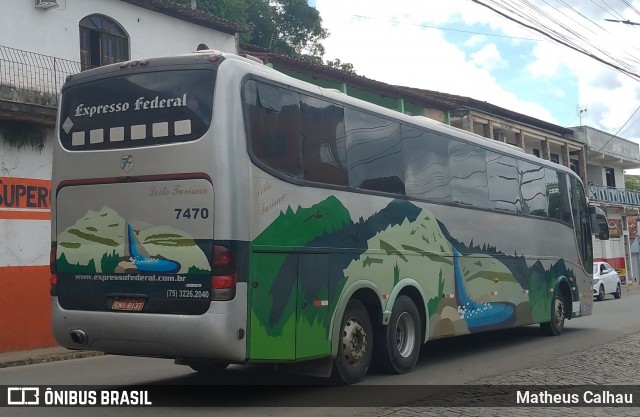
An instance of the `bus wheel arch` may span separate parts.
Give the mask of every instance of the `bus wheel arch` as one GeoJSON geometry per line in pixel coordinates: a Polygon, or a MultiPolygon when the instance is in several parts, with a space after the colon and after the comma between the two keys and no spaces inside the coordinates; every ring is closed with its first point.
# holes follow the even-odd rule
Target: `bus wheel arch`
{"type": "Polygon", "coordinates": [[[572,300],[571,289],[565,277],[561,277],[556,284],[553,292],[553,296],[551,306],[551,321],[540,323],[541,330],[545,335],[554,336],[559,336],[564,330],[565,319],[570,319],[572,316],[572,300]]]}
{"type": "Polygon", "coordinates": [[[389,373],[400,374],[409,372],[414,368],[419,356],[424,337],[426,317],[426,311],[422,296],[415,286],[404,286],[393,300],[390,318],[385,325],[380,325],[374,333],[375,338],[374,359],[376,366],[389,373]]]}

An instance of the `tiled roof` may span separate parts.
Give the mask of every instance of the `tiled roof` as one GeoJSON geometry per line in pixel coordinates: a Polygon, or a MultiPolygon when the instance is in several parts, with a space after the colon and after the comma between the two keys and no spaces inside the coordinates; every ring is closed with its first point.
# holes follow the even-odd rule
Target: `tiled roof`
{"type": "Polygon", "coordinates": [[[260,59],[264,62],[280,65],[295,71],[301,72],[311,76],[321,77],[327,80],[338,83],[346,83],[351,86],[363,89],[393,98],[399,98],[410,99],[419,103],[428,103],[433,107],[443,110],[451,109],[455,107],[455,103],[439,98],[432,98],[422,92],[415,92],[405,88],[396,86],[378,81],[343,70],[308,60],[287,55],[268,51],[263,48],[253,45],[241,44],[241,50],[242,52],[260,59]]]}
{"type": "Polygon", "coordinates": [[[430,90],[416,89],[408,87],[402,87],[412,90],[421,91],[429,95],[438,97],[442,99],[456,103],[458,108],[472,109],[481,111],[485,113],[494,115],[547,130],[562,134],[572,134],[574,130],[513,111],[493,104],[468,97],[437,92],[430,90]]]}
{"type": "Polygon", "coordinates": [[[167,0],[121,0],[121,1],[154,11],[179,19],[198,25],[229,34],[243,33],[248,31],[248,29],[236,23],[216,17],[210,14],[192,9],[188,7],[173,3],[167,0]]]}

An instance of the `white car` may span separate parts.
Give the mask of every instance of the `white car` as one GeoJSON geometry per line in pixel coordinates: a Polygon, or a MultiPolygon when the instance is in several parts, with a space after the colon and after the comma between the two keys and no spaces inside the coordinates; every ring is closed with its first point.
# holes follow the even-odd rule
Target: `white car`
{"type": "Polygon", "coordinates": [[[612,294],[617,299],[621,299],[621,282],[618,274],[607,262],[594,262],[593,267],[593,296],[599,301],[604,300],[606,294],[612,294]]]}

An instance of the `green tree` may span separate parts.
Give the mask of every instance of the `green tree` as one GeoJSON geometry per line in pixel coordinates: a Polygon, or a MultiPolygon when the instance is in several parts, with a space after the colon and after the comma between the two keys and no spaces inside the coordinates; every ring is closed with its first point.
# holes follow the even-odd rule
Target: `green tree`
{"type": "Polygon", "coordinates": [[[351,73],[355,73],[354,67],[353,64],[349,63],[344,63],[339,59],[332,60],[334,61],[328,60],[326,61],[326,65],[330,67],[338,69],[351,73]]]}
{"type": "MultiPolygon", "coordinates": [[[[321,58],[324,54],[324,48],[321,42],[329,36],[327,30],[322,27],[322,20],[317,10],[309,5],[307,0],[197,0],[197,9],[223,19],[232,21],[248,28],[249,32],[241,35],[241,41],[250,44],[260,46],[274,52],[297,56],[308,55],[321,58]]],[[[191,4],[191,0],[169,0],[186,6],[191,4]]]]}
{"type": "Polygon", "coordinates": [[[625,187],[627,190],[638,191],[640,192],[640,176],[630,175],[626,175],[624,176],[625,182],[625,187]]]}

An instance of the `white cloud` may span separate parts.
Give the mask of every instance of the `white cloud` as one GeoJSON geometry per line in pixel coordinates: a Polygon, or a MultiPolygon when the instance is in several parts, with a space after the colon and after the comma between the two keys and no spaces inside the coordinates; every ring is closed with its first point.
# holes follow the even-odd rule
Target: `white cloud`
{"type": "Polygon", "coordinates": [[[387,2],[356,0],[345,2],[333,0],[317,0],[316,5],[331,36],[323,42],[327,51],[326,58],[331,59],[337,58],[353,64],[358,74],[387,83],[414,87],[471,97],[549,121],[556,122],[551,113],[540,104],[521,100],[514,94],[503,89],[489,71],[498,67],[503,67],[508,64],[500,55],[495,45],[488,45],[470,57],[459,46],[445,40],[442,31],[418,26],[425,23],[436,26],[452,21],[463,21],[472,17],[475,22],[480,15],[487,15],[486,10],[466,1],[453,0],[446,2],[448,6],[425,7],[423,1],[396,1],[395,13],[391,14],[387,2]],[[468,11],[469,15],[461,14],[460,10],[468,11]],[[366,14],[368,18],[354,17],[366,14]],[[408,10],[404,14],[397,10],[408,10]]]}
{"type": "Polygon", "coordinates": [[[503,59],[495,44],[489,44],[471,55],[471,62],[481,70],[485,70],[490,72],[497,68],[506,68],[509,66],[507,61],[503,59]]]}
{"type": "MultiPolygon", "coordinates": [[[[611,133],[616,133],[628,119],[640,104],[640,85],[629,77],[609,67],[573,50],[555,44],[541,43],[534,48],[533,59],[527,68],[532,78],[538,80],[555,76],[563,72],[570,74],[577,78],[577,89],[580,107],[587,110],[583,123],[611,133]]],[[[640,126],[634,126],[621,132],[625,138],[635,140],[640,139],[640,126]]]]}
{"type": "MultiPolygon", "coordinates": [[[[486,43],[498,39],[478,33],[457,44],[446,39],[443,31],[423,27],[428,26],[463,28],[472,32],[493,33],[515,37],[544,39],[540,35],[524,28],[468,0],[395,0],[392,5],[388,1],[370,0],[316,0],[316,6],[332,36],[324,42],[327,60],[337,58],[353,64],[358,74],[387,83],[427,89],[471,97],[554,123],[561,122],[548,108],[570,109],[569,114],[577,112],[575,99],[588,109],[589,118],[585,121],[591,126],[615,133],[640,104],[640,88],[637,82],[583,55],[548,40],[536,42],[530,55],[523,56],[522,48],[508,51],[503,43],[486,43]],[[543,87],[549,98],[534,102],[523,99],[515,93],[543,87]],[[497,78],[495,70],[504,68],[519,71],[517,80],[509,84],[510,92],[505,86],[505,80],[497,78]],[[484,45],[480,50],[470,53],[464,50],[484,45]]],[[[620,41],[613,49],[632,41],[629,29],[619,24],[610,30],[620,41]]],[[[640,122],[625,133],[626,138],[640,138],[640,122]]],[[[518,45],[529,41],[511,39],[511,45],[518,45]]]]}
{"type": "Polygon", "coordinates": [[[464,46],[471,47],[473,47],[477,45],[485,43],[487,39],[487,36],[478,34],[474,35],[472,35],[464,44],[464,46]]]}
{"type": "Polygon", "coordinates": [[[568,51],[563,47],[554,43],[542,42],[535,46],[532,54],[530,63],[525,67],[533,79],[539,78],[551,77],[557,74],[562,68],[564,58],[568,51]]]}

